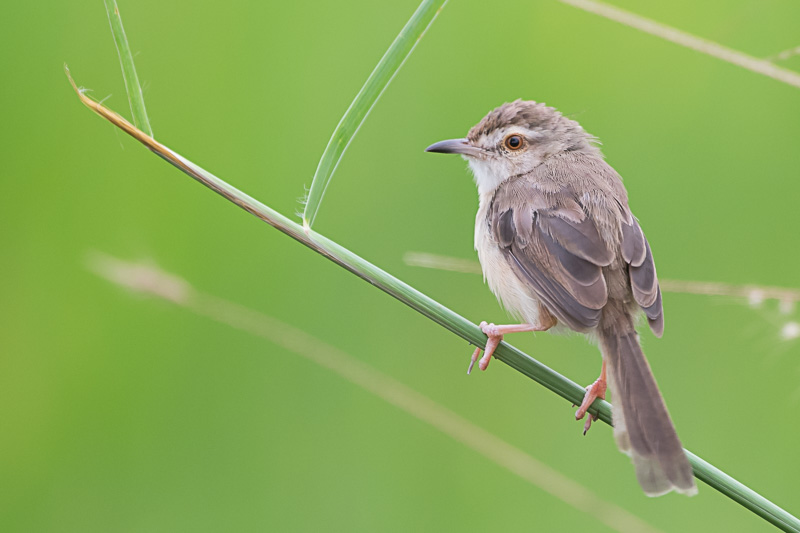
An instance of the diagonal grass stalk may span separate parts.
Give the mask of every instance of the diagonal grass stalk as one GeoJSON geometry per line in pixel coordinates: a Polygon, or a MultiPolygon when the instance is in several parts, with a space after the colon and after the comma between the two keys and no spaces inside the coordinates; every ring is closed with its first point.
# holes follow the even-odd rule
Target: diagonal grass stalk
{"type": "MultiPolygon", "coordinates": [[[[395,298],[474,345],[485,346],[486,337],[478,326],[349,250],[315,232],[306,224],[300,225],[234,187],[155,140],[152,136],[85,94],[76,84],[65,67],[69,80],[82,102],[96,113],[127,133],[172,165],[233,203],[395,298]]],[[[784,531],[800,533],[800,520],[727,474],[690,452],[685,451],[697,478],[784,531]]],[[[585,392],[582,387],[503,341],[495,351],[495,357],[574,404],[580,403],[585,392]]],[[[610,403],[597,398],[588,411],[606,423],[612,425],[610,403]]],[[[142,98],[130,98],[132,106],[137,106],[133,115],[139,113],[146,121],[147,116],[142,98]]],[[[120,20],[119,27],[112,23],[115,40],[125,39],[120,20]]],[[[391,71],[388,80],[394,75],[391,71]]]]}
{"type": "Polygon", "coordinates": [[[314,222],[326,190],[341,159],[360,127],[383,92],[407,59],[445,4],[448,0],[423,0],[422,2],[381,59],[343,116],[333,133],[320,160],[305,202],[303,217],[303,224],[306,229],[310,229],[314,222]]]}

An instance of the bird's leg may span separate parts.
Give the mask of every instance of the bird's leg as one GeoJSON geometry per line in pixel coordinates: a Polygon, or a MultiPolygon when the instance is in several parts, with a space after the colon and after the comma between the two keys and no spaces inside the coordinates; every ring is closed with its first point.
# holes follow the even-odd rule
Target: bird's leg
{"type": "MultiPolygon", "coordinates": [[[[576,413],[576,420],[582,419],[587,413],[588,408],[590,407],[596,398],[605,399],[605,395],[607,388],[606,362],[604,357],[602,364],[600,376],[593,384],[586,387],[586,392],[583,400],[576,413]]],[[[589,414],[584,426],[584,436],[589,429],[593,421],[597,419],[596,415],[589,414]]]]}
{"type": "MultiPolygon", "coordinates": [[[[542,313],[540,324],[529,324],[503,325],[488,324],[484,321],[480,323],[480,327],[483,332],[488,338],[484,350],[484,355],[480,359],[478,366],[482,371],[486,369],[496,348],[503,339],[504,334],[511,333],[533,331],[546,331],[555,325],[558,321],[551,315],[542,313]]],[[[479,346],[472,355],[470,364],[467,373],[470,374],[482,350],[479,346]]]]}

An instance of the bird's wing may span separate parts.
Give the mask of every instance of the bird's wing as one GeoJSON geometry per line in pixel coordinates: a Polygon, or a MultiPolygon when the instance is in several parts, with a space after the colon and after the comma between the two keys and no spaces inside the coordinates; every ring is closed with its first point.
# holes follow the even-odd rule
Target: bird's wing
{"type": "Polygon", "coordinates": [[[615,254],[601,237],[594,220],[587,213],[578,196],[566,186],[557,192],[553,191],[544,192],[523,181],[505,183],[499,187],[487,215],[487,223],[496,242],[519,277],[527,281],[540,301],[562,322],[577,331],[584,331],[597,325],[608,296],[606,282],[601,268],[614,262],[615,254]]]}
{"type": "Polygon", "coordinates": [[[621,209],[628,219],[622,222],[622,241],[621,245],[623,259],[629,264],[629,274],[632,291],[635,300],[645,312],[651,329],[658,338],[662,336],[664,328],[664,322],[661,292],[656,273],[655,265],[649,244],[636,218],[620,205],[621,209]]]}

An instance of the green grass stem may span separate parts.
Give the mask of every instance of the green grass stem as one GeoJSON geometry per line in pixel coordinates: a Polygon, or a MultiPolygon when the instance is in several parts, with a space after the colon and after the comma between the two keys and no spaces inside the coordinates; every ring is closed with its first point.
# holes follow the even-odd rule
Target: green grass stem
{"type": "Polygon", "coordinates": [[[104,0],[108,17],[119,58],[134,123],[137,128],[152,137],[153,133],[146,110],[142,90],[135,67],[131,50],[123,26],[116,0],[104,0]]]}
{"type": "Polygon", "coordinates": [[[448,0],[423,0],[379,62],[337,125],[321,157],[305,202],[303,217],[303,224],[308,230],[313,225],[325,193],[342,157],[364,121],[379,98],[407,59],[445,4],[448,0]]]}

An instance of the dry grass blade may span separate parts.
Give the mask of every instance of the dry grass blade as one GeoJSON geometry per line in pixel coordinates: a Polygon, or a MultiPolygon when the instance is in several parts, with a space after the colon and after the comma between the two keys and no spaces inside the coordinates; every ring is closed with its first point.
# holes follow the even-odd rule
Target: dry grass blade
{"type": "Polygon", "coordinates": [[[96,253],[89,256],[88,267],[105,279],[136,292],[167,300],[189,311],[262,338],[331,371],[340,377],[422,421],[474,451],[490,461],[573,507],[576,511],[588,513],[612,529],[624,533],[657,533],[655,528],[612,502],[605,501],[592,491],[516,447],[402,383],[302,330],[239,304],[201,292],[176,275],[165,272],[152,264],[128,262],[104,254],[96,253]]]}

